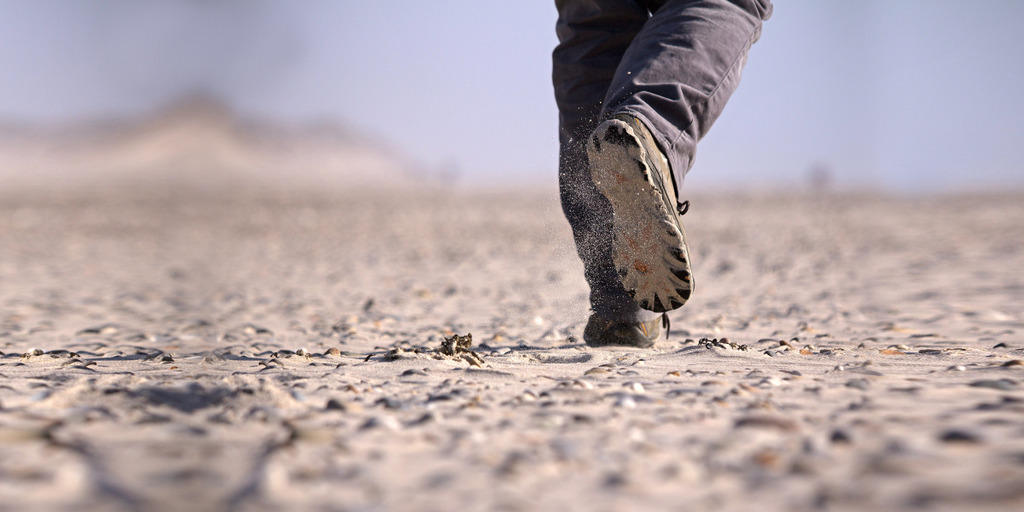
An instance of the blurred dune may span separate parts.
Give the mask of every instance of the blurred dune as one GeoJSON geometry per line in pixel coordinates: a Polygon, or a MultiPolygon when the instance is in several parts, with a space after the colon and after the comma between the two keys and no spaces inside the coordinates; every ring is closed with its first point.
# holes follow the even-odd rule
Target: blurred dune
{"type": "Polygon", "coordinates": [[[0,123],[0,189],[6,191],[30,189],[58,190],[111,185],[213,188],[228,187],[274,187],[323,190],[401,186],[426,179],[410,162],[381,142],[333,122],[294,123],[242,117],[218,100],[202,94],[183,97],[151,115],[135,119],[107,119],[48,125],[20,123],[0,123]]]}

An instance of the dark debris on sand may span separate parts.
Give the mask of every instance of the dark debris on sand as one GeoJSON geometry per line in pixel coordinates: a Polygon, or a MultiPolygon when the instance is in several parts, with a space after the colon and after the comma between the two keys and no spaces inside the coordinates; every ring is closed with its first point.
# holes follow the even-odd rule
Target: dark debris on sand
{"type": "Polygon", "coordinates": [[[464,337],[454,333],[451,337],[445,337],[438,348],[435,351],[435,359],[445,359],[464,360],[476,367],[482,367],[484,361],[476,352],[471,349],[472,343],[472,334],[468,333],[464,337]]]}

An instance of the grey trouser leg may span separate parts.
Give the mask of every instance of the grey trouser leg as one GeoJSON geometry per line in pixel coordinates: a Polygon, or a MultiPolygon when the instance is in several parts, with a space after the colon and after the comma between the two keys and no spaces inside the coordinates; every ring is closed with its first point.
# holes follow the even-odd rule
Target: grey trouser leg
{"type": "Polygon", "coordinates": [[[770,0],[667,0],[555,0],[559,15],[556,31],[560,42],[553,54],[553,80],[560,117],[560,155],[559,178],[563,210],[573,230],[578,253],[583,260],[594,312],[610,320],[645,321],[658,315],[639,308],[623,289],[611,260],[611,207],[596,189],[588,172],[585,140],[601,121],[619,113],[629,113],[642,120],[651,130],[669,160],[678,186],[692,165],[696,145],[717,118],[737,85],[751,44],[760,36],[761,22],[771,14],[770,0]]]}

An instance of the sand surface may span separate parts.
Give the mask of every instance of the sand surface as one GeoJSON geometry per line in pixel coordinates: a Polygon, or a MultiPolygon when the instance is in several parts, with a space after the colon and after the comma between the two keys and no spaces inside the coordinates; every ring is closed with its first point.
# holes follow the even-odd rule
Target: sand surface
{"type": "Polygon", "coordinates": [[[388,510],[1023,510],[1024,494],[1024,194],[907,199],[877,194],[692,196],[688,222],[697,292],[689,305],[672,315],[672,333],[652,350],[590,349],[579,340],[587,313],[586,286],[553,190],[499,193],[452,190],[330,193],[106,187],[71,193],[2,196],[0,213],[0,510],[155,511],[388,510]],[[472,333],[474,356],[436,353],[447,335],[472,333]]]}

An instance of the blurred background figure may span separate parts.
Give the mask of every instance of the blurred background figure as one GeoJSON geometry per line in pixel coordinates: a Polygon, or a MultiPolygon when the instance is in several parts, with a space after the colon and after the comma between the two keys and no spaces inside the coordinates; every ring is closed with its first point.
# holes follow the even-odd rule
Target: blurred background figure
{"type": "Polygon", "coordinates": [[[817,193],[829,192],[833,187],[835,178],[834,173],[830,166],[823,162],[817,162],[810,167],[807,178],[810,190],[817,193]]]}
{"type": "MultiPolygon", "coordinates": [[[[194,138],[218,141],[205,149],[227,167],[275,167],[289,167],[295,180],[332,181],[339,175],[354,176],[371,167],[398,180],[434,174],[433,170],[458,168],[460,184],[556,183],[557,113],[550,89],[550,54],[555,45],[555,7],[549,2],[325,2],[157,0],[0,0],[0,185],[101,176],[115,166],[134,176],[148,158],[177,144],[195,154],[195,143],[172,133],[199,133],[181,113],[199,111],[219,128],[194,138]],[[90,160],[91,150],[121,163],[90,160]]],[[[744,71],[744,83],[702,148],[702,154],[686,185],[692,188],[781,188],[806,183],[806,170],[816,162],[829,162],[835,188],[875,187],[905,192],[954,191],[1023,184],[1024,105],[1016,89],[1024,80],[1024,34],[1015,25],[1024,15],[1024,3],[992,0],[965,6],[951,0],[790,2],[776,8],[772,29],[758,44],[758,55],[744,71]],[[745,151],[735,151],[727,141],[745,139],[745,151]]]]}

